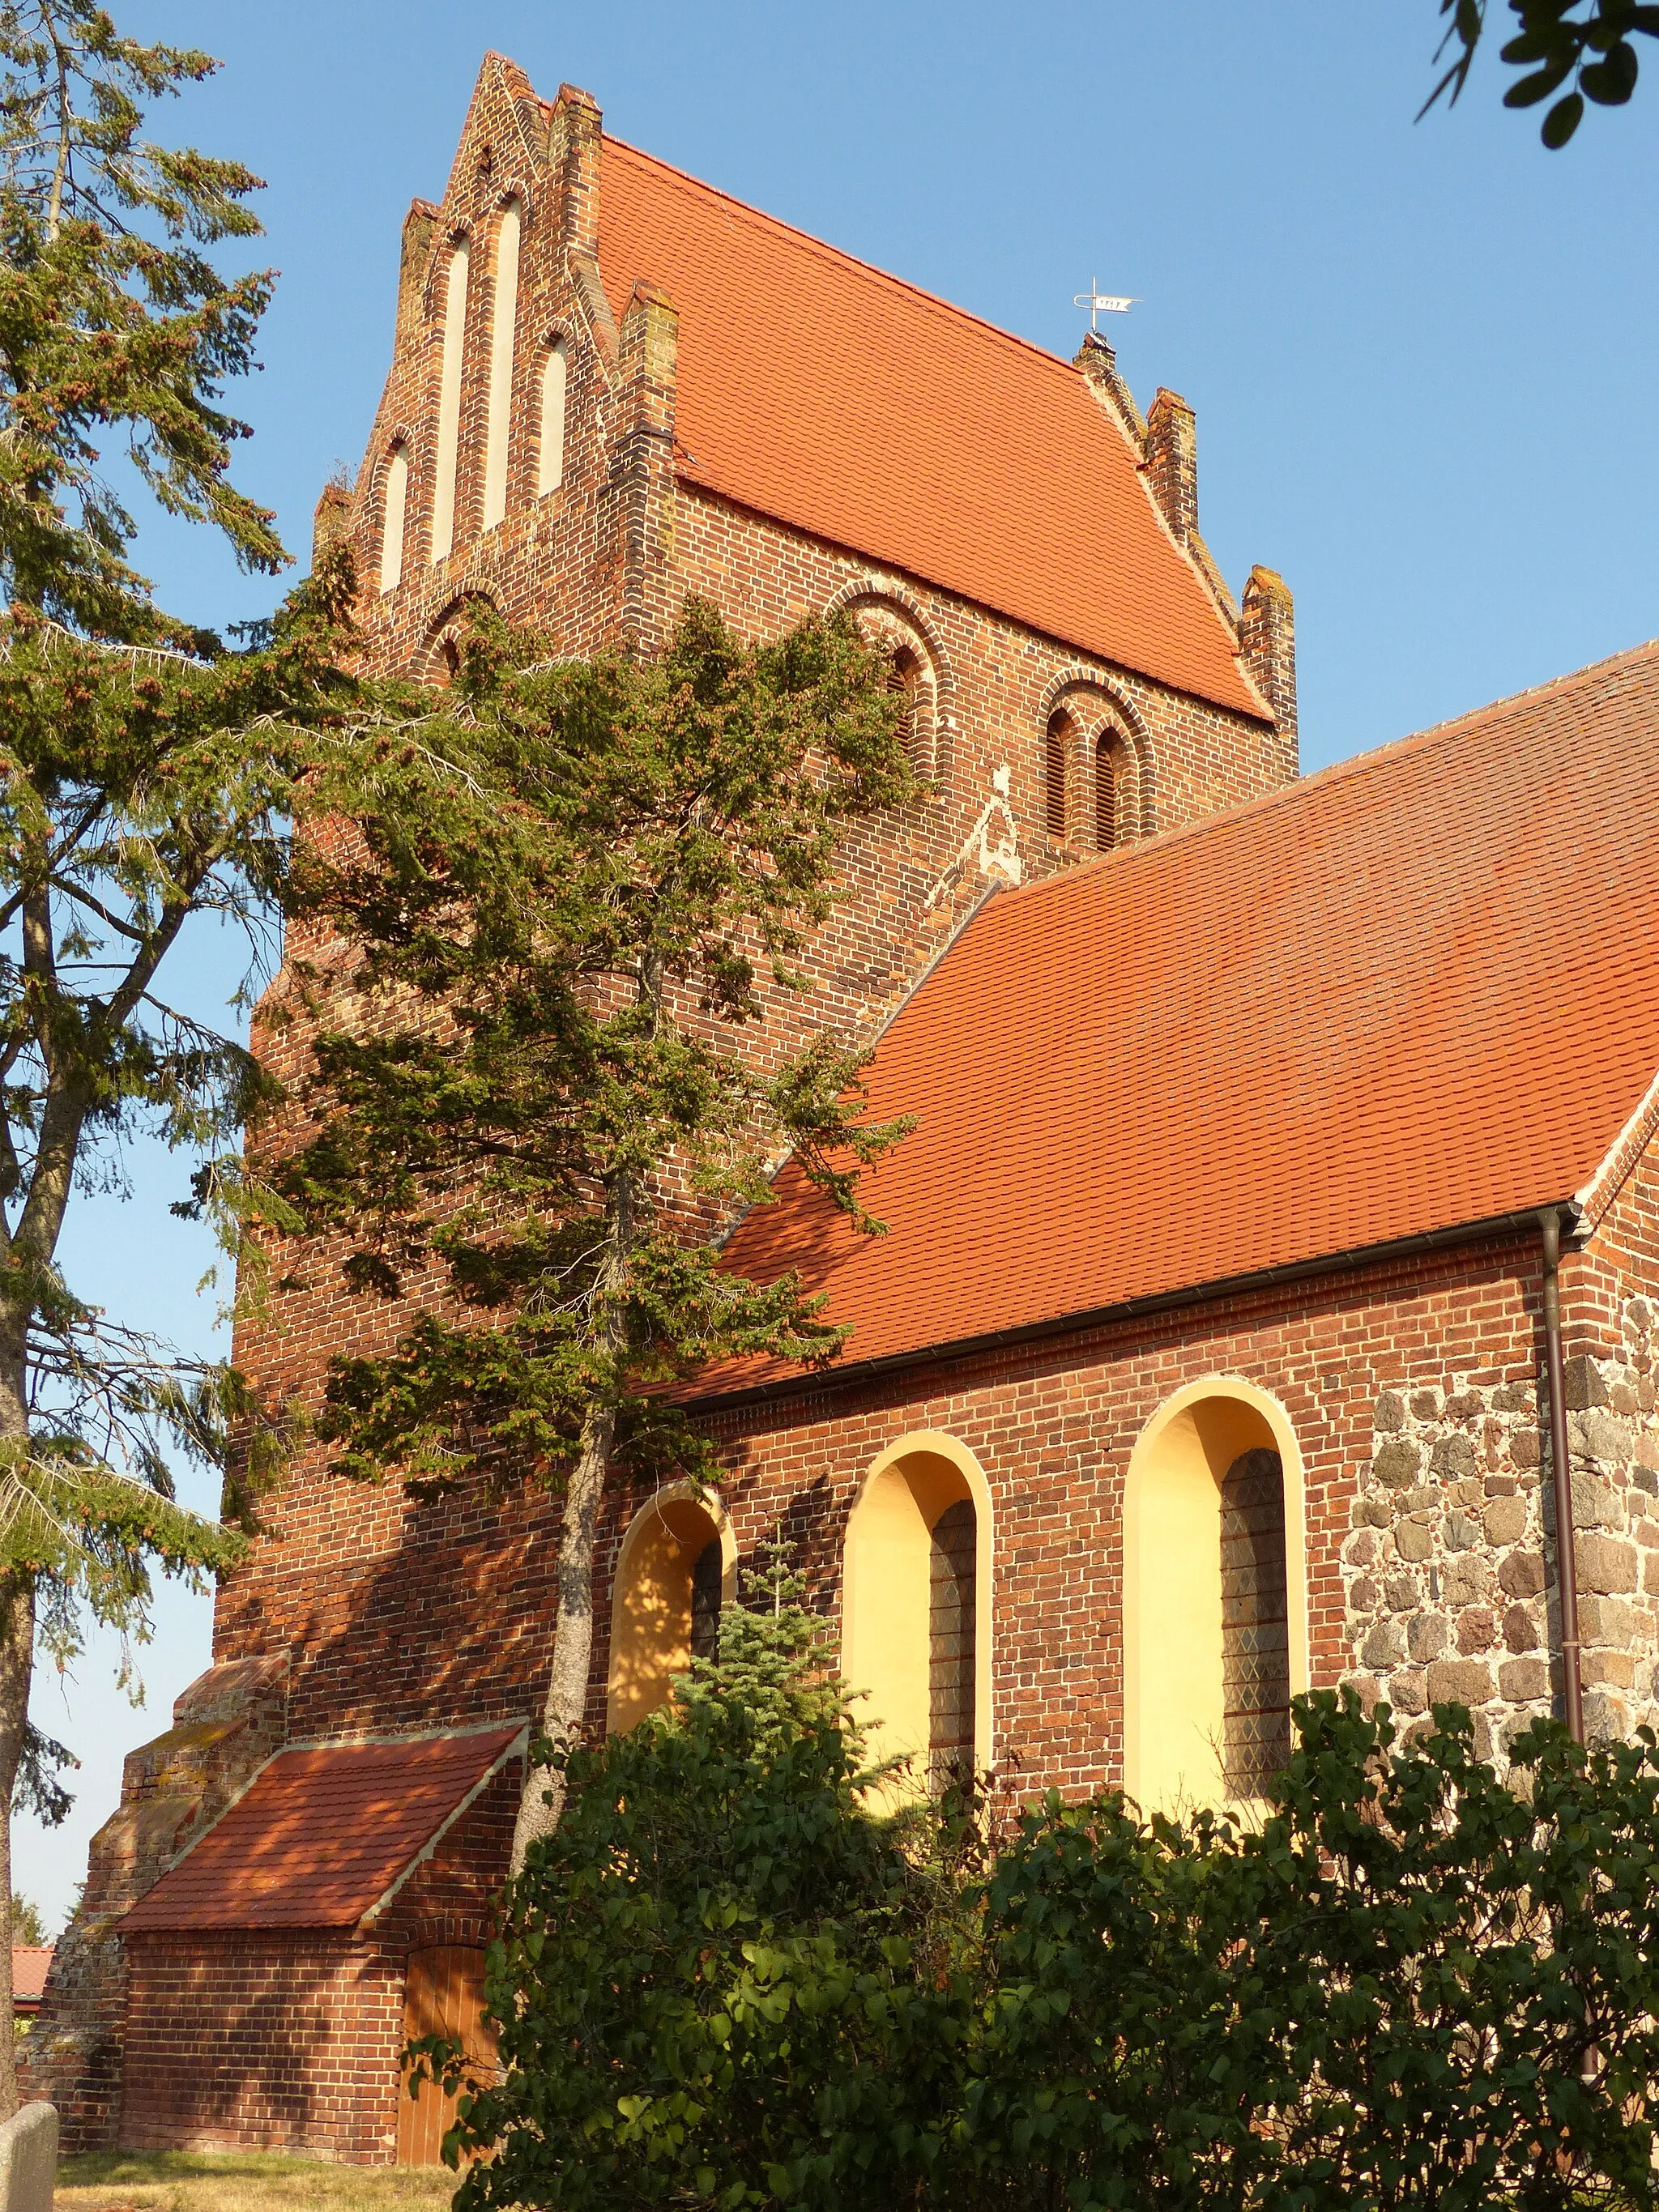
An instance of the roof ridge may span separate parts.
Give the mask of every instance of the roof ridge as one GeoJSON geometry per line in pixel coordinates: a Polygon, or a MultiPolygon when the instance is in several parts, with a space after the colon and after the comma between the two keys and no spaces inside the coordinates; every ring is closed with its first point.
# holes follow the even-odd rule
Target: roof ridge
{"type": "Polygon", "coordinates": [[[604,144],[629,155],[695,191],[720,201],[764,228],[785,234],[817,253],[905,292],[928,307],[976,327],[994,337],[1031,356],[1044,366],[1068,376],[1078,376],[1071,361],[951,301],[759,208],[609,132],[604,133],[604,144]]]}
{"type": "Polygon", "coordinates": [[[1013,900],[1035,896],[1113,864],[1127,865],[1150,854],[1225,828],[1243,817],[1279,806],[1294,804],[1307,793],[1465,733],[1469,726],[1552,691],[1570,687],[1620,665],[1659,653],[1659,638],[1653,638],[1595,661],[1323,766],[1274,790],[1260,793],[1199,817],[1087,859],[1078,865],[1013,890],[1013,900]]]}
{"type": "MultiPolygon", "coordinates": [[[[1659,651],[1659,635],[1542,681],[1431,725],[1390,744],[1396,744],[1435,737],[1467,722],[1596,675],[1623,662],[1659,651]]],[[[1357,761],[1366,756],[1356,755],[1352,757],[1357,761]]],[[[1370,749],[1375,751],[1389,749],[1385,747],[1370,749]]]]}

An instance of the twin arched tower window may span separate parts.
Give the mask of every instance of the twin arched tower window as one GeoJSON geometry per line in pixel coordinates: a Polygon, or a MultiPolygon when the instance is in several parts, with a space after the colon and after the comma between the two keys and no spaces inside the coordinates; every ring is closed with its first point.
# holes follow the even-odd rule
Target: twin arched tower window
{"type": "Polygon", "coordinates": [[[1044,799],[1045,827],[1049,836],[1064,840],[1068,830],[1067,755],[1073,734],[1070,719],[1062,712],[1057,712],[1049,718],[1045,737],[1044,757],[1044,799]]]}
{"type": "Polygon", "coordinates": [[[897,732],[913,766],[920,769],[921,724],[919,697],[922,671],[920,659],[909,647],[901,645],[893,651],[889,667],[888,689],[904,702],[897,732]]]}
{"type": "Polygon", "coordinates": [[[1078,724],[1064,708],[1051,714],[1044,736],[1042,789],[1044,826],[1050,838],[1091,843],[1097,852],[1108,852],[1136,831],[1137,792],[1134,757],[1121,732],[1109,724],[1100,730],[1091,744],[1085,742],[1078,724]]]}

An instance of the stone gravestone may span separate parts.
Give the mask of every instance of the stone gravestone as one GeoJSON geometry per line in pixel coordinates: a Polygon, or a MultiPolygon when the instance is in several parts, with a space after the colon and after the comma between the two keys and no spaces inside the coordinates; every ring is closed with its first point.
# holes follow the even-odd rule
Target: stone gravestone
{"type": "Polygon", "coordinates": [[[58,2141],[58,2118],[55,2107],[48,2103],[36,2102],[24,2105],[11,2119],[0,2125],[0,2212],[52,2212],[58,2141]]]}

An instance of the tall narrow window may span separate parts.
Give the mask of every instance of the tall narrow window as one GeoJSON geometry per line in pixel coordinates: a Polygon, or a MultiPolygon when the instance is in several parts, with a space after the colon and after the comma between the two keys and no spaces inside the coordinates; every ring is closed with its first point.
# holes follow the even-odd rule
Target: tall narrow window
{"type": "Polygon", "coordinates": [[[918,757],[920,744],[918,698],[921,673],[920,659],[908,647],[900,646],[893,652],[887,680],[889,691],[902,697],[904,702],[897,734],[913,766],[921,766],[918,757]]]}
{"type": "Polygon", "coordinates": [[[1220,1486],[1223,1770],[1228,1793],[1238,1799],[1258,1798],[1290,1756],[1290,1686],[1285,1501],[1282,1462],[1277,1451],[1260,1448],[1244,1451],[1230,1464],[1220,1486]]]}
{"type": "Polygon", "coordinates": [[[705,1544],[696,1558],[692,1571],[690,1649],[691,1657],[711,1660],[717,1656],[724,1572],[724,1559],[721,1541],[717,1535],[705,1544]]]}
{"type": "Polygon", "coordinates": [[[568,360],[565,342],[560,338],[550,346],[543,368],[538,490],[544,496],[562,486],[563,473],[568,360]]]}
{"type": "Polygon", "coordinates": [[[962,1498],[947,1507],[933,1525],[930,1543],[929,1669],[929,1780],[933,1790],[971,1782],[974,1758],[976,1656],[976,1525],[972,1499],[962,1498]]]}
{"type": "Polygon", "coordinates": [[[723,1533],[702,1504],[672,1492],[652,1500],[631,1521],[617,1560],[611,1591],[607,1729],[623,1732],[668,1699],[675,1676],[686,1671],[693,1657],[713,1657],[717,1651],[719,1621],[730,1559],[723,1533]]]}
{"type": "Polygon", "coordinates": [[[392,447],[384,472],[380,587],[382,594],[392,592],[401,580],[409,468],[407,449],[401,441],[392,447]]]}
{"type": "Polygon", "coordinates": [[[1102,732],[1095,746],[1095,848],[1102,853],[1112,849],[1117,842],[1117,777],[1113,739],[1110,732],[1102,732]]]}
{"type": "Polygon", "coordinates": [[[483,524],[485,531],[495,526],[506,517],[521,220],[520,203],[510,198],[501,210],[497,233],[492,310],[490,362],[487,422],[483,524]]]}
{"type": "Polygon", "coordinates": [[[435,563],[447,558],[453,546],[459,435],[470,255],[467,240],[460,238],[452,247],[446,285],[436,461],[432,527],[432,560],[435,563]]]}
{"type": "Polygon", "coordinates": [[[1050,837],[1064,838],[1067,830],[1066,782],[1066,752],[1071,725],[1064,712],[1056,712],[1050,719],[1046,733],[1044,757],[1044,789],[1046,828],[1050,837]]]}

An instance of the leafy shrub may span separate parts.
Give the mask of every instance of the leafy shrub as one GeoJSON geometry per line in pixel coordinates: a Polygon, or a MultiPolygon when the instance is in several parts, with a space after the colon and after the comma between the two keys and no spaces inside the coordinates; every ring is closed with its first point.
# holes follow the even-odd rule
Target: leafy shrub
{"type": "Polygon", "coordinates": [[[1299,1700],[1297,1746],[1259,1831],[1240,1834],[1211,1816],[1141,1825],[1116,1796],[1030,1812],[985,1886],[980,1978],[986,1999],[963,2085],[952,2201],[1078,2206],[1227,2205],[1297,2208],[1559,2206],[1656,2201],[1648,2099],[1659,2061],[1659,1771],[1651,1739],[1584,1753],[1553,1722],[1537,1724],[1510,1748],[1524,1786],[1506,1788],[1475,1755],[1468,1712],[1437,1707],[1432,1733],[1401,1752],[1385,1707],[1368,1719],[1351,1693],[1299,1700]]]}
{"type": "Polygon", "coordinates": [[[940,1905],[957,1893],[927,1853],[951,1829],[933,1814],[882,1819],[865,1808],[871,1779],[844,1690],[814,1659],[815,1623],[792,1601],[767,1614],[726,1607],[716,1661],[697,1663],[672,1708],[570,1760],[563,1820],[507,1891],[503,1936],[489,1954],[489,2000],[500,2022],[503,2081],[463,2106],[454,2147],[494,2150],[462,2184],[459,2207],[842,2204],[850,2174],[870,2209],[915,2197],[905,2175],[933,2163],[952,2103],[968,2015],[965,1985],[939,1949],[940,1905]]]}
{"type": "Polygon", "coordinates": [[[716,1663],[697,1665],[668,1711],[574,1760],[565,1820],[509,1889],[489,1976],[506,2071],[500,2084],[463,2099],[450,2153],[488,2151],[463,2181],[458,2208],[707,2206],[1116,2208],[1235,2207],[1277,2212],[1656,2203],[1649,2087],[1659,2076],[1659,1772],[1653,1740],[1585,1751],[1542,1722],[1511,1747],[1519,1786],[1475,1759],[1468,1714],[1437,1707],[1431,1732],[1401,1747],[1387,1711],[1325,1692],[1297,1702],[1297,1747],[1258,1824],[1139,1818],[1118,1793],[1030,1807],[994,1854],[951,1805],[878,1817],[844,1686],[816,1668],[811,1620],[791,1605],[771,1616],[729,1608],[716,1663]]]}

